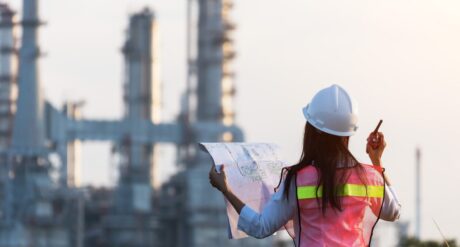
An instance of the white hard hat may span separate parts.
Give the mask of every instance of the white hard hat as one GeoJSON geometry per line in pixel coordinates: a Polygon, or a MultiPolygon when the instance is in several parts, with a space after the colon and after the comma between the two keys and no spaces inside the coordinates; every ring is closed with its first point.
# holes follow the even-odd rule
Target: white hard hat
{"type": "Polygon", "coordinates": [[[342,136],[350,136],[354,134],[358,128],[357,121],[358,123],[358,116],[357,105],[348,93],[341,87],[337,85],[333,85],[323,89],[318,92],[307,106],[303,108],[303,113],[307,121],[316,128],[331,135],[342,136]]]}

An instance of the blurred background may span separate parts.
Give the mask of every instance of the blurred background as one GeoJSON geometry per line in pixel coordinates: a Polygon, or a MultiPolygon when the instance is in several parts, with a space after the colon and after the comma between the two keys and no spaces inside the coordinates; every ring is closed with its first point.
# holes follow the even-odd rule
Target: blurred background
{"type": "Polygon", "coordinates": [[[205,0],[82,0],[76,1],[0,0],[0,246],[290,246],[290,242],[283,234],[263,240],[250,239],[234,241],[227,240],[226,218],[222,197],[209,186],[207,176],[210,160],[195,149],[197,141],[227,141],[272,142],[281,145],[286,160],[293,164],[300,157],[304,120],[301,110],[318,90],[334,83],[340,84],[354,96],[359,105],[361,129],[351,140],[351,150],[361,162],[370,162],[364,153],[366,137],[380,119],[384,120],[382,128],[388,143],[384,156],[384,165],[402,204],[401,220],[397,223],[378,223],[372,246],[396,246],[399,240],[409,238],[402,246],[426,246],[417,240],[442,242],[442,233],[448,240],[459,238],[460,168],[457,159],[460,135],[460,75],[458,68],[460,64],[460,3],[454,0],[358,1],[205,0]]]}

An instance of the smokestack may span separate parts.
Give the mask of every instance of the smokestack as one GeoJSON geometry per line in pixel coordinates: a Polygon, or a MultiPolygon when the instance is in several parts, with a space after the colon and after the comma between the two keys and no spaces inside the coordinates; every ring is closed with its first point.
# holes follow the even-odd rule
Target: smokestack
{"type": "Polygon", "coordinates": [[[35,156],[42,154],[44,149],[45,143],[44,108],[44,101],[42,93],[38,70],[38,59],[40,52],[37,42],[38,30],[40,23],[38,16],[38,0],[23,0],[23,16],[22,25],[23,29],[22,40],[19,55],[19,74],[18,78],[19,94],[17,104],[17,110],[13,127],[12,148],[17,153],[35,156]]]}
{"type": "Polygon", "coordinates": [[[415,229],[415,235],[417,239],[421,239],[421,151],[419,147],[417,147],[416,150],[416,199],[415,197],[416,203],[416,210],[415,229]]]}

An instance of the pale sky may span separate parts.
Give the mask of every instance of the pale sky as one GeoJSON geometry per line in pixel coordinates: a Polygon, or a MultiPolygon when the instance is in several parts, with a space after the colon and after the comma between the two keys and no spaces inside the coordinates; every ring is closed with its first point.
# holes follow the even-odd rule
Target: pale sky
{"type": "MultiPolygon", "coordinates": [[[[360,109],[360,128],[357,135],[351,139],[351,150],[362,162],[369,162],[364,150],[366,136],[375,126],[381,117],[384,121],[381,129],[385,134],[388,145],[384,157],[384,165],[403,206],[402,220],[414,220],[414,155],[416,145],[421,146],[423,153],[423,225],[422,234],[424,238],[441,238],[431,219],[436,220],[447,237],[460,239],[460,212],[457,206],[460,202],[460,164],[456,156],[460,146],[460,96],[460,2],[453,0],[436,1],[430,0],[360,0],[350,1],[328,0],[317,1],[307,0],[235,0],[234,19],[238,26],[235,37],[238,55],[235,61],[237,94],[236,103],[237,121],[246,133],[247,141],[274,142],[282,146],[286,158],[294,163],[300,154],[304,120],[300,110],[318,90],[333,83],[341,84],[357,99],[360,109]]],[[[41,46],[49,55],[42,60],[41,76],[48,99],[58,107],[65,99],[85,99],[84,116],[90,118],[118,118],[122,111],[121,89],[123,64],[120,49],[123,43],[128,14],[140,9],[146,3],[156,10],[160,27],[161,73],[164,95],[164,114],[166,122],[174,118],[179,109],[179,97],[185,86],[185,0],[152,1],[130,0],[81,0],[75,1],[47,0],[41,2],[41,17],[49,23],[41,31],[41,46]]],[[[84,182],[100,185],[109,185],[109,144],[86,144],[83,150],[83,170],[84,182]]],[[[165,149],[162,167],[163,181],[173,170],[171,152],[165,149]]],[[[18,8],[21,0],[5,0],[18,8]]]]}

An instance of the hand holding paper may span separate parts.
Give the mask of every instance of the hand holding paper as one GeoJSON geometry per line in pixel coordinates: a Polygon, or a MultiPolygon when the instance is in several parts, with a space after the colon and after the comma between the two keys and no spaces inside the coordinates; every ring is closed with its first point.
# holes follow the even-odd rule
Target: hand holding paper
{"type": "Polygon", "coordinates": [[[209,175],[209,177],[211,185],[223,193],[224,193],[229,190],[228,189],[226,178],[226,176],[223,165],[220,166],[219,170],[218,172],[215,165],[213,165],[210,170],[209,175]]]}
{"type": "Polygon", "coordinates": [[[239,239],[248,236],[243,232],[238,230],[237,227],[239,212],[245,204],[257,212],[261,212],[264,206],[274,193],[274,189],[278,184],[280,178],[281,170],[287,164],[279,158],[278,152],[279,148],[277,145],[265,143],[201,143],[201,146],[204,151],[210,154],[214,162],[209,173],[210,183],[215,187],[224,193],[229,200],[226,200],[227,208],[227,214],[229,222],[229,238],[239,239]],[[222,170],[222,164],[225,164],[222,170]]]}

